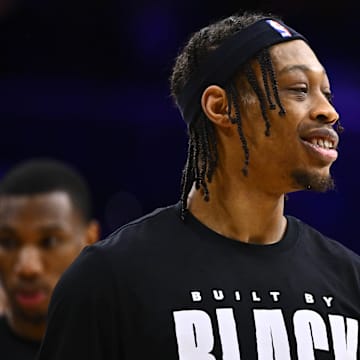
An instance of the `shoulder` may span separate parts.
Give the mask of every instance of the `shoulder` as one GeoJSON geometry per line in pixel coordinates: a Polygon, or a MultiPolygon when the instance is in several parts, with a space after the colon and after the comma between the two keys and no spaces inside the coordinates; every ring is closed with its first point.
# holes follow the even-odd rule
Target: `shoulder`
{"type": "Polygon", "coordinates": [[[8,323],[8,321],[4,315],[3,315],[1,316],[0,317],[0,336],[1,342],[5,341],[9,341],[9,338],[13,338],[14,336],[12,332],[8,323]]]}
{"type": "Polygon", "coordinates": [[[3,338],[3,337],[5,333],[9,333],[9,328],[7,322],[7,321],[4,315],[3,315],[1,316],[0,317],[0,339],[3,338]]]}
{"type": "Polygon", "coordinates": [[[151,246],[157,246],[156,243],[161,243],[171,235],[180,230],[184,226],[180,218],[177,205],[172,205],[167,207],[159,208],[150,213],[127,224],[117,229],[103,240],[91,246],[101,252],[114,254],[114,253],[138,250],[149,247],[149,242],[151,239],[151,246]]]}
{"type": "Polygon", "coordinates": [[[29,359],[34,357],[40,345],[40,343],[36,341],[25,339],[15,334],[11,329],[5,316],[3,314],[0,318],[0,343],[2,359],[13,359],[24,358],[29,359]]]}
{"type": "Polygon", "coordinates": [[[0,318],[0,340],[1,354],[5,356],[4,357],[8,356],[10,352],[14,352],[14,351],[19,344],[18,343],[17,339],[12,333],[10,330],[8,323],[4,315],[3,314],[0,318]]]}
{"type": "MultiPolygon", "coordinates": [[[[138,262],[143,262],[150,257],[155,260],[152,254],[159,256],[166,246],[173,234],[182,226],[182,222],[178,214],[177,205],[172,205],[164,208],[160,208],[119,228],[104,239],[92,245],[85,247],[77,258],[73,263],[65,272],[62,277],[71,288],[77,284],[91,283],[98,282],[98,287],[105,286],[110,281],[109,279],[114,276],[118,278],[120,273],[128,276],[129,272],[138,262]]],[[[61,281],[58,287],[61,287],[62,281],[61,281]]]]}
{"type": "Polygon", "coordinates": [[[350,263],[356,266],[360,271],[360,255],[355,252],[343,244],[340,239],[334,239],[324,234],[310,225],[306,223],[295,217],[289,216],[290,221],[297,224],[299,230],[299,234],[301,238],[301,244],[308,252],[312,252],[322,258],[330,259],[334,262],[338,261],[343,263],[345,262],[350,263]]]}
{"type": "Polygon", "coordinates": [[[179,213],[178,204],[177,204],[159,208],[147,214],[124,225],[113,232],[109,237],[110,238],[116,237],[116,235],[132,231],[137,232],[143,229],[149,229],[159,227],[165,231],[171,229],[171,226],[180,221],[179,213]]]}

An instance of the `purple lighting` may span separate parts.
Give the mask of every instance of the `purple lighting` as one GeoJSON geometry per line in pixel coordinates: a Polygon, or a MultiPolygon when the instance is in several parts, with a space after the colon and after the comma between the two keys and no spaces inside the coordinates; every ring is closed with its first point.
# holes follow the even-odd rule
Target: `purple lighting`
{"type": "Polygon", "coordinates": [[[164,59],[164,55],[171,49],[176,38],[176,19],[169,9],[163,6],[155,5],[145,6],[134,16],[131,23],[136,49],[138,51],[144,62],[163,61],[164,59]]]}

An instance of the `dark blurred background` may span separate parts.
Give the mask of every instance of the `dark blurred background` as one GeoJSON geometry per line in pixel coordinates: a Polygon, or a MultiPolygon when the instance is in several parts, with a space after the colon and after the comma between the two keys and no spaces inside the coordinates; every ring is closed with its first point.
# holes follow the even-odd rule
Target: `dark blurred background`
{"type": "Polygon", "coordinates": [[[335,96],[335,102],[346,130],[342,136],[338,160],[332,168],[337,185],[336,191],[325,194],[302,193],[290,194],[285,211],[300,217],[326,234],[337,239],[359,253],[358,226],[360,191],[357,181],[359,161],[360,123],[357,119],[360,97],[358,6],[355,1],[330,2],[302,1],[220,1],[214,2],[202,0],[146,1],[127,2],[108,0],[0,0],[0,100],[1,139],[0,144],[0,176],[18,162],[34,157],[52,157],[74,164],[89,181],[94,197],[96,217],[102,222],[103,237],[120,225],[155,208],[176,202],[179,197],[179,184],[187,146],[186,129],[169,96],[168,79],[175,56],[190,34],[213,20],[227,16],[242,9],[259,9],[279,14],[290,25],[309,38],[320,59],[327,68],[335,96]]]}

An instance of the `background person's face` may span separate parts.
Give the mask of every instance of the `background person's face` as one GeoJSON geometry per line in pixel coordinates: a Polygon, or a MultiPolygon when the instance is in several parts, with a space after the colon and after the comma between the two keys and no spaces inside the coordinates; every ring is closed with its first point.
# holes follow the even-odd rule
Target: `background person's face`
{"type": "Polygon", "coordinates": [[[87,240],[87,226],[75,210],[68,195],[63,192],[53,192],[44,194],[29,196],[6,196],[0,198],[0,273],[9,304],[9,314],[11,319],[35,323],[45,321],[49,302],[52,291],[62,273],[76,257],[87,240]]]}

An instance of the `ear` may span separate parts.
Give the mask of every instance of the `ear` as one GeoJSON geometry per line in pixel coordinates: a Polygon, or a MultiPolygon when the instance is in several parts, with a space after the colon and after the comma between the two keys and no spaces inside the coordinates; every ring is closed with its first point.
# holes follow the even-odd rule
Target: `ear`
{"type": "Polygon", "coordinates": [[[202,108],[207,117],[215,124],[222,127],[228,127],[232,126],[228,113],[228,105],[229,107],[227,96],[225,90],[219,86],[215,85],[211,85],[205,89],[202,95],[201,102],[202,108]]]}
{"type": "Polygon", "coordinates": [[[88,224],[86,230],[86,235],[84,239],[84,246],[86,245],[90,245],[96,242],[100,239],[100,226],[99,222],[95,220],[91,220],[88,224]]]}

